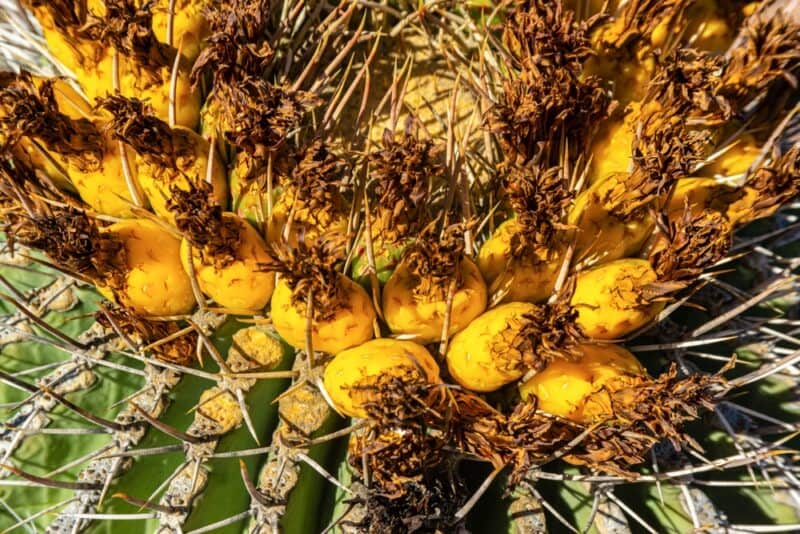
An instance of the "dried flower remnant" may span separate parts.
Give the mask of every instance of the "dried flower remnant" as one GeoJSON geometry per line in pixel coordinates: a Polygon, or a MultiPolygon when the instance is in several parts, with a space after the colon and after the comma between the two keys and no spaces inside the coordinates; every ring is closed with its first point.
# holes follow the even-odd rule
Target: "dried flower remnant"
{"type": "Polygon", "coordinates": [[[375,219],[373,225],[373,234],[378,235],[387,243],[394,243],[413,235],[424,227],[430,219],[430,200],[428,191],[436,188],[444,174],[444,168],[439,158],[441,147],[435,146],[431,140],[424,140],[407,133],[397,140],[387,130],[382,138],[381,147],[369,154],[370,181],[374,182],[373,193],[377,200],[375,219]]]}
{"type": "Polygon", "coordinates": [[[151,2],[142,3],[132,0],[104,0],[104,11],[101,17],[91,12],[82,30],[87,37],[110,45],[120,53],[131,58],[136,64],[142,67],[145,73],[157,71],[165,67],[170,68],[175,60],[176,50],[158,41],[153,30],[153,7],[151,2]]]}
{"type": "Polygon", "coordinates": [[[800,190],[800,146],[795,146],[782,155],[775,157],[772,162],[762,165],[751,173],[746,179],[741,189],[742,195],[728,206],[726,213],[728,217],[734,225],[740,225],[753,220],[771,215],[780,207],[796,197],[800,190]]]}
{"type": "Polygon", "coordinates": [[[72,119],[59,111],[54,92],[52,80],[44,80],[38,88],[31,75],[25,71],[18,75],[5,76],[0,91],[0,137],[6,148],[18,144],[23,137],[31,138],[43,143],[47,149],[68,158],[80,169],[84,171],[96,170],[100,167],[104,148],[104,141],[95,124],[87,119],[72,119]]]}
{"type": "Polygon", "coordinates": [[[171,197],[167,203],[168,209],[175,213],[176,227],[201,254],[204,262],[213,263],[216,268],[221,269],[228,266],[237,259],[237,250],[241,236],[237,225],[232,221],[223,217],[223,208],[214,200],[211,185],[201,179],[190,185],[188,191],[177,187],[171,187],[171,197]]]}
{"type": "Polygon", "coordinates": [[[330,149],[321,139],[315,139],[302,153],[285,184],[288,195],[296,206],[295,217],[298,221],[320,229],[326,228],[337,218],[344,218],[349,212],[344,194],[349,186],[347,180],[347,163],[330,149]]]}
{"type": "Polygon", "coordinates": [[[95,313],[95,318],[104,328],[119,330],[134,341],[146,345],[157,343],[159,344],[151,349],[157,359],[179,365],[191,365],[195,360],[197,336],[197,332],[188,332],[168,341],[162,341],[182,330],[180,324],[175,321],[155,321],[144,318],[125,307],[117,305],[103,304],[100,311],[95,313]]]}
{"type": "Polygon", "coordinates": [[[335,354],[371,339],[374,335],[373,324],[376,314],[370,297],[363,288],[342,274],[339,265],[342,259],[344,236],[336,232],[321,235],[310,247],[302,240],[293,247],[286,243],[274,244],[270,260],[262,263],[264,269],[278,273],[278,280],[271,301],[271,315],[276,331],[291,345],[300,349],[309,349],[309,341],[314,350],[335,354]]]}

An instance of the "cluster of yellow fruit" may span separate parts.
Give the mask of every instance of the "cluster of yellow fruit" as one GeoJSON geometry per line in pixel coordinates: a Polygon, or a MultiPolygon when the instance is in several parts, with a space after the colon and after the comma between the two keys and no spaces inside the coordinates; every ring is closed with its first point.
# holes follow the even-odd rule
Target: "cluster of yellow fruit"
{"type": "MultiPolygon", "coordinates": [[[[320,140],[289,158],[282,157],[283,142],[313,104],[314,96],[271,86],[233,72],[244,64],[216,77],[213,95],[203,113],[191,65],[202,71],[220,51],[204,45],[204,37],[224,31],[202,17],[196,2],[176,2],[178,15],[165,22],[166,0],[144,5],[123,1],[89,2],[85,12],[76,12],[70,2],[29,1],[53,53],[75,75],[88,100],[66,82],[4,73],[0,90],[0,134],[5,147],[4,192],[12,204],[11,235],[24,244],[43,248],[56,262],[94,283],[106,297],[143,316],[182,316],[211,299],[223,313],[267,315],[282,338],[297,349],[332,354],[323,377],[328,396],[341,414],[368,418],[380,384],[391,378],[443,387],[448,377],[470,392],[487,393],[515,383],[522,399],[535,399],[540,411],[582,424],[612,419],[612,394],[646,381],[645,369],[627,349],[613,343],[653,324],[669,299],[727,254],[733,227],[771,213],[798,191],[800,176],[797,149],[763,163],[761,140],[747,134],[726,145],[746,102],[775,81],[785,69],[781,39],[797,42],[797,29],[780,22],[753,22],[752,37],[774,44],[755,53],[745,47],[725,62],[709,52],[683,49],[663,53],[678,36],[679,21],[698,21],[674,2],[660,11],[646,2],[627,2],[617,16],[593,28],[543,1],[510,11],[502,35],[512,60],[489,124],[503,152],[499,189],[506,218],[476,251],[466,249],[464,234],[470,224],[450,224],[459,217],[430,215],[431,196],[445,172],[431,143],[408,134],[398,140],[389,133],[371,154],[366,194],[375,205],[364,236],[354,244],[353,277],[346,276],[354,195],[347,191],[346,163],[320,140]],[[562,164],[571,150],[594,158],[574,177],[562,164]],[[233,93],[247,104],[241,114],[220,110],[233,93]],[[630,43],[647,34],[651,43],[631,55],[630,43]],[[233,159],[217,148],[223,139],[237,149],[233,159]],[[746,174],[739,186],[717,179],[746,174]],[[424,346],[440,342],[440,361],[424,346]],[[252,185],[269,173],[267,192],[252,185]],[[630,78],[648,90],[633,95],[630,78]],[[775,66],[757,72],[754,63],[775,62],[775,66]],[[611,95],[628,106],[614,112],[611,95]],[[703,71],[700,82],[688,74],[703,71]],[[272,172],[281,186],[272,188],[272,172]]],[[[716,50],[734,37],[726,22],[712,18],[694,44],[716,50]]]]}

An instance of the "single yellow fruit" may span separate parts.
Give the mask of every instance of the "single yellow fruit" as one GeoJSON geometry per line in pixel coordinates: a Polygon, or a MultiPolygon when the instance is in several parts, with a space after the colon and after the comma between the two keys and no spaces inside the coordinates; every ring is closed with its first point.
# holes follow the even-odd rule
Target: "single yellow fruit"
{"type": "Polygon", "coordinates": [[[507,291],[501,302],[540,302],[546,300],[552,294],[562,262],[565,247],[562,242],[555,251],[550,251],[543,247],[538,248],[536,258],[512,259],[511,254],[511,239],[518,232],[522,231],[518,222],[514,217],[502,223],[480,249],[478,257],[478,266],[492,293],[496,291],[507,291]]]}
{"type": "Polygon", "coordinates": [[[509,341],[520,328],[522,316],[535,309],[535,305],[529,303],[511,302],[487,311],[474,320],[451,340],[446,356],[449,371],[453,378],[462,386],[473,391],[484,392],[491,392],[522,377],[526,371],[522,363],[522,356],[519,351],[509,346],[509,341]]]}
{"type": "MultiPolygon", "coordinates": [[[[345,295],[343,306],[335,311],[330,319],[323,321],[312,318],[311,335],[313,350],[336,354],[345,349],[361,344],[373,337],[373,323],[376,317],[375,311],[369,296],[361,286],[342,275],[338,275],[337,283],[342,284],[342,290],[345,295]]],[[[296,348],[306,349],[305,335],[307,322],[305,301],[296,305],[292,302],[292,290],[284,279],[279,277],[271,301],[271,316],[275,329],[287,343],[296,348]]]]}
{"type": "Polygon", "coordinates": [[[532,395],[537,398],[537,408],[545,412],[580,423],[588,423],[613,417],[611,406],[611,395],[615,391],[633,384],[637,378],[646,376],[646,372],[634,355],[624,348],[616,345],[582,344],[577,348],[582,354],[578,360],[574,361],[559,359],[551,361],[545,368],[521,385],[519,389],[523,400],[532,395]]]}
{"type": "Polygon", "coordinates": [[[700,170],[702,175],[711,177],[718,176],[727,177],[743,175],[749,168],[761,151],[761,147],[753,136],[749,134],[745,134],[740,136],[735,145],[700,170]]]}
{"type": "Polygon", "coordinates": [[[219,426],[215,429],[218,434],[224,434],[237,427],[243,422],[243,415],[239,404],[234,394],[229,391],[217,387],[213,387],[203,391],[200,398],[197,411],[202,416],[215,422],[219,426]]]}
{"type": "Polygon", "coordinates": [[[658,277],[648,261],[643,259],[623,259],[601,265],[579,273],[571,303],[578,312],[578,324],[589,338],[609,340],[621,338],[647,324],[664,308],[664,303],[659,301],[654,302],[647,298],[647,285],[656,283],[658,277]]]}
{"type": "Polygon", "coordinates": [[[626,174],[614,174],[594,184],[577,197],[568,215],[568,224],[577,228],[577,238],[574,257],[580,261],[586,261],[592,264],[607,262],[633,255],[639,251],[654,228],[655,224],[651,216],[632,216],[626,221],[614,215],[607,199],[615,189],[625,189],[626,174]]]}
{"type": "MultiPolygon", "coordinates": [[[[131,208],[135,205],[124,173],[122,155],[119,143],[112,139],[111,133],[100,126],[100,130],[103,134],[104,140],[104,149],[100,167],[93,170],[85,170],[80,168],[73,162],[67,163],[67,170],[71,180],[81,197],[86,203],[99,213],[122,218],[129,218],[135,216],[131,208]]],[[[129,147],[125,150],[133,187],[137,189],[137,194],[140,199],[146,199],[137,179],[137,168],[135,155],[129,147]]]]}
{"type": "Polygon", "coordinates": [[[291,224],[286,241],[291,247],[296,247],[301,238],[308,246],[312,246],[323,233],[334,232],[345,236],[347,229],[347,218],[340,214],[333,214],[327,211],[296,203],[294,190],[290,187],[285,189],[273,205],[272,214],[267,226],[267,237],[270,242],[281,242],[286,234],[286,227],[291,216],[291,224]]]}
{"type": "MultiPolygon", "coordinates": [[[[243,312],[257,312],[267,305],[273,292],[275,275],[273,272],[266,272],[261,265],[271,260],[265,243],[255,229],[242,219],[231,213],[224,213],[223,218],[236,226],[239,232],[239,240],[235,249],[236,260],[224,266],[217,266],[213,257],[206,257],[201,250],[193,247],[192,252],[194,268],[201,291],[213,299],[222,307],[243,312]]],[[[189,274],[189,242],[184,238],[181,243],[181,260],[184,268],[189,274]]]]}
{"type": "MultiPolygon", "coordinates": [[[[181,50],[184,57],[191,61],[197,58],[203,45],[203,40],[209,33],[208,25],[203,14],[204,9],[211,4],[211,0],[177,0],[174,6],[174,16],[172,22],[172,46],[181,50]]],[[[153,7],[152,12],[153,18],[152,23],[153,31],[157,39],[162,43],[169,44],[168,28],[170,15],[169,10],[170,0],[158,0],[153,7]]]]}
{"type": "Polygon", "coordinates": [[[107,287],[98,288],[102,294],[111,300],[116,300],[140,314],[150,316],[165,316],[187,314],[194,308],[195,300],[191,287],[191,281],[184,271],[180,261],[180,241],[156,223],[148,220],[138,219],[129,219],[106,227],[103,231],[112,234],[124,244],[127,269],[125,280],[125,287],[116,291],[116,295],[107,287]]]}
{"type": "Polygon", "coordinates": [[[360,389],[378,384],[387,377],[396,377],[409,382],[419,380],[433,384],[440,382],[439,369],[435,361],[426,349],[417,343],[386,338],[370,340],[360,345],[338,353],[325,369],[323,378],[325,389],[337,410],[348,416],[366,418],[368,414],[364,407],[369,402],[380,402],[374,390],[360,389]]]}
{"type": "MultiPolygon", "coordinates": [[[[446,288],[437,288],[436,295],[416,295],[415,291],[420,287],[420,279],[411,273],[406,262],[401,262],[387,282],[383,292],[382,303],[384,317],[392,333],[413,336],[414,341],[425,344],[440,340],[444,327],[444,319],[447,311],[446,288]]],[[[458,266],[461,279],[461,287],[454,292],[451,309],[448,335],[452,335],[462,330],[471,321],[485,310],[487,303],[487,288],[477,267],[471,260],[463,258],[458,266]]]]}
{"type": "Polygon", "coordinates": [[[638,106],[634,103],[623,119],[610,122],[604,125],[594,137],[591,149],[592,159],[590,170],[588,176],[588,183],[593,184],[617,173],[626,173],[632,171],[632,151],[638,106]]]}
{"type": "MultiPolygon", "coordinates": [[[[191,157],[187,159],[179,157],[175,163],[176,169],[164,166],[147,155],[141,155],[137,156],[138,180],[155,213],[172,224],[175,222],[175,215],[167,208],[167,201],[171,195],[171,190],[174,186],[187,191],[189,187],[189,180],[197,181],[206,179],[210,143],[194,132],[184,127],[176,127],[172,130],[175,140],[175,144],[183,144],[190,147],[193,152],[191,157]]],[[[211,183],[213,190],[213,199],[221,206],[227,206],[227,183],[225,170],[219,158],[214,155],[211,174],[211,183]]]]}

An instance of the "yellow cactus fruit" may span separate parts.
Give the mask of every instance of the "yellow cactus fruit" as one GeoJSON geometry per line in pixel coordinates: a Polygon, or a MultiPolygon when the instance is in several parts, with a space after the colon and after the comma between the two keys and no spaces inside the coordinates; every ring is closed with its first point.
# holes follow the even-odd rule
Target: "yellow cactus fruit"
{"type": "Polygon", "coordinates": [[[731,147],[700,170],[702,176],[711,176],[732,177],[742,175],[747,171],[761,151],[761,147],[754,137],[749,134],[742,134],[731,147]]]}
{"type": "Polygon", "coordinates": [[[134,154],[128,150],[124,151],[128,164],[127,169],[130,174],[130,185],[126,179],[122,156],[123,152],[116,141],[112,139],[111,133],[101,127],[103,138],[103,150],[99,168],[93,169],[83,169],[71,162],[68,163],[67,168],[70,178],[82,199],[90,206],[99,213],[123,218],[134,217],[133,207],[135,203],[129,187],[134,187],[137,197],[145,203],[145,197],[137,179],[137,167],[134,154]]]}
{"type": "Polygon", "coordinates": [[[574,258],[592,263],[606,262],[630,256],[638,252],[654,228],[654,221],[648,216],[619,217],[613,213],[615,207],[610,199],[620,191],[627,191],[627,174],[615,174],[593,185],[578,196],[568,215],[568,224],[577,228],[577,237],[574,258]]]}
{"type": "Polygon", "coordinates": [[[535,310],[536,306],[530,303],[515,302],[502,305],[487,311],[470,323],[465,329],[454,336],[448,347],[446,358],[449,371],[453,378],[464,387],[473,391],[484,392],[491,392],[522,377],[526,370],[523,361],[523,355],[513,342],[520,332],[525,322],[525,316],[535,310]]]}
{"type": "Polygon", "coordinates": [[[129,219],[106,227],[102,231],[111,235],[123,244],[125,261],[124,282],[120,288],[99,287],[100,291],[111,300],[115,297],[122,304],[140,314],[150,316],[166,316],[186,314],[194,308],[195,300],[191,287],[191,281],[184,271],[180,259],[180,241],[156,223],[149,220],[137,219],[129,219]]]}
{"type": "Polygon", "coordinates": [[[243,422],[243,415],[239,404],[234,394],[229,391],[217,387],[213,387],[203,391],[200,397],[197,412],[204,417],[216,423],[216,428],[214,429],[217,434],[224,434],[238,427],[243,422]]]}
{"type": "Polygon", "coordinates": [[[280,197],[273,206],[272,215],[268,223],[268,240],[277,242],[283,239],[293,246],[301,239],[311,246],[324,233],[338,233],[342,235],[346,234],[349,208],[342,193],[342,188],[345,183],[345,162],[335,154],[320,140],[316,140],[306,149],[297,165],[282,183],[283,187],[280,197]]]}
{"type": "Polygon", "coordinates": [[[632,168],[632,147],[634,139],[635,123],[638,107],[638,103],[631,103],[627,112],[623,118],[607,122],[594,137],[591,149],[592,160],[588,178],[589,185],[615,174],[629,172],[632,168]]]}
{"type": "Polygon", "coordinates": [[[174,5],[174,14],[172,18],[172,40],[169,36],[170,12],[170,0],[158,0],[153,8],[152,28],[155,36],[161,43],[170,44],[175,48],[179,48],[184,56],[191,62],[198,56],[202,47],[204,38],[208,35],[209,29],[203,11],[211,2],[211,0],[177,0],[174,5]]]}
{"type": "MultiPolygon", "coordinates": [[[[191,253],[195,272],[200,290],[224,308],[244,312],[259,312],[269,303],[274,287],[275,274],[264,270],[263,265],[271,260],[263,240],[256,230],[245,221],[232,213],[223,213],[214,228],[202,227],[197,229],[215,237],[204,248],[193,247],[191,253]],[[219,234],[214,233],[215,228],[221,229],[219,234]]],[[[184,238],[181,243],[181,258],[185,271],[189,273],[190,238],[184,238]]]]}
{"type": "MultiPolygon", "coordinates": [[[[317,318],[312,319],[311,337],[313,350],[331,353],[337,353],[345,349],[362,343],[372,338],[374,333],[373,324],[376,316],[370,297],[362,287],[339,273],[335,283],[341,286],[342,298],[342,306],[330,313],[321,313],[317,310],[317,318]]],[[[304,349],[306,345],[305,333],[307,321],[305,300],[294,302],[292,290],[285,279],[279,278],[271,299],[271,315],[275,329],[287,343],[296,348],[304,349]]]]}
{"type": "Polygon", "coordinates": [[[634,355],[621,346],[608,344],[580,344],[575,351],[581,355],[575,360],[556,359],[550,362],[546,367],[531,378],[520,385],[519,389],[523,400],[535,395],[537,401],[537,408],[545,412],[579,423],[590,423],[594,421],[608,419],[614,415],[611,406],[611,396],[615,391],[636,384],[637,378],[646,377],[646,372],[634,355]]]}
{"type": "Polygon", "coordinates": [[[385,338],[368,341],[358,346],[339,352],[328,364],[324,372],[323,380],[326,391],[337,410],[348,416],[366,418],[368,414],[365,405],[380,401],[375,387],[391,378],[396,378],[408,383],[420,382],[434,385],[439,382],[439,369],[435,361],[426,349],[417,343],[385,338]]]}
{"type": "Polygon", "coordinates": [[[543,246],[536,247],[532,257],[513,258],[511,241],[524,230],[516,217],[502,223],[482,246],[478,256],[478,266],[492,294],[498,291],[505,293],[500,302],[540,302],[546,300],[552,293],[563,260],[563,256],[566,246],[562,243],[558,243],[555,251],[543,246]]]}
{"type": "Polygon", "coordinates": [[[180,126],[172,128],[152,114],[152,110],[140,100],[116,95],[101,100],[102,107],[109,111],[113,117],[109,126],[115,137],[127,143],[136,154],[137,179],[153,210],[159,216],[174,225],[175,221],[174,214],[168,209],[168,202],[175,188],[187,191],[193,186],[198,187],[202,181],[209,181],[212,187],[214,200],[220,206],[227,206],[227,176],[220,159],[211,151],[209,142],[193,131],[180,126]],[[152,143],[153,137],[161,141],[157,144],[152,143]]]}
{"type": "Polygon", "coordinates": [[[658,282],[658,276],[646,259],[623,259],[603,264],[578,274],[574,293],[571,301],[572,305],[578,312],[578,324],[589,338],[608,340],[621,338],[643,326],[655,317],[664,307],[664,302],[651,302],[647,297],[647,286],[658,282]]]}
{"type": "Polygon", "coordinates": [[[482,313],[487,304],[487,289],[479,270],[473,261],[466,256],[464,238],[465,224],[451,224],[440,231],[438,223],[434,221],[428,225],[414,241],[404,250],[401,261],[387,282],[383,292],[382,305],[384,319],[394,334],[408,336],[422,345],[442,339],[447,320],[447,337],[462,330],[470,321],[482,313]]]}
{"type": "Polygon", "coordinates": [[[724,53],[732,43],[736,33],[728,21],[729,13],[725,12],[716,0],[699,0],[692,3],[687,10],[688,23],[685,34],[692,39],[692,47],[718,54],[724,53]]]}

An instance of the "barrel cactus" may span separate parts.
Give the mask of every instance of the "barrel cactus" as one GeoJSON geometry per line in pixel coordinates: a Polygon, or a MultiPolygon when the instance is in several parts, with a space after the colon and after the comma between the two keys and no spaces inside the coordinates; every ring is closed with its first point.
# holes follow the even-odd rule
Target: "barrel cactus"
{"type": "Polygon", "coordinates": [[[794,0],[556,1],[463,2],[256,0],[1,0],[0,5],[0,195],[3,229],[0,269],[0,532],[512,532],[787,532],[800,530],[796,472],[798,347],[800,140],[797,77],[800,72],[800,7],[794,0]]]}

